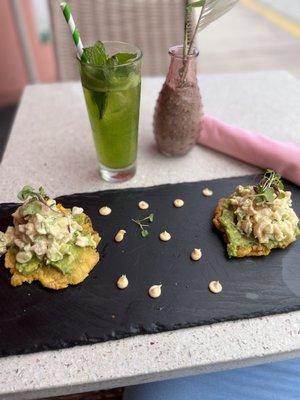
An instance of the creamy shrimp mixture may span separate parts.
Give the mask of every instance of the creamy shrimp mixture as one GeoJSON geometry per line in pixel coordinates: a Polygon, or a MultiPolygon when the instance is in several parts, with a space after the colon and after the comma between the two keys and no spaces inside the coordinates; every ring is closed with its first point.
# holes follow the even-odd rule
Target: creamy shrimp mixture
{"type": "Polygon", "coordinates": [[[233,194],[229,197],[229,203],[234,213],[236,226],[240,232],[249,237],[253,236],[260,244],[266,244],[270,241],[279,242],[283,241],[287,242],[291,242],[295,240],[298,233],[298,226],[299,220],[296,214],[292,208],[291,191],[281,191],[282,196],[278,196],[274,193],[274,201],[270,203],[259,201],[257,194],[253,186],[238,186],[233,194]]]}

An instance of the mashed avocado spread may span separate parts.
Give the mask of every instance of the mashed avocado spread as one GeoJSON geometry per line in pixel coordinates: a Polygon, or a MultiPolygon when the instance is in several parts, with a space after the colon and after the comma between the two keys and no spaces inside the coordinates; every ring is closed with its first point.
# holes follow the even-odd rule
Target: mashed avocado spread
{"type": "Polygon", "coordinates": [[[42,266],[52,266],[63,274],[70,274],[74,266],[74,261],[82,248],[90,247],[95,249],[97,244],[90,229],[86,229],[86,220],[88,217],[83,213],[83,209],[79,207],[74,207],[70,210],[66,209],[48,196],[42,187],[37,191],[26,185],[18,195],[19,200],[23,201],[23,204],[12,214],[14,226],[9,226],[5,233],[0,231],[0,256],[7,252],[13,254],[15,258],[15,267],[21,274],[25,275],[32,274],[42,266]]]}

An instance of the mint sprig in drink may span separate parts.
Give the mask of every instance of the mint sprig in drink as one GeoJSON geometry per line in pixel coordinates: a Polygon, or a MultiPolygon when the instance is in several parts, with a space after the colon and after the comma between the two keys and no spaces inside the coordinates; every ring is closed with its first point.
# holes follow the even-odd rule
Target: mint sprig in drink
{"type": "Polygon", "coordinates": [[[83,53],[88,62],[79,61],[81,80],[99,162],[101,175],[107,180],[123,180],[134,176],[137,151],[137,145],[141,78],[140,74],[141,64],[141,53],[139,49],[126,43],[116,42],[108,42],[102,43],[98,41],[94,46],[85,48],[83,53]]]}
{"type": "Polygon", "coordinates": [[[137,145],[141,79],[141,64],[142,52],[136,47],[127,43],[117,42],[103,42],[98,41],[91,47],[83,47],[79,32],[75,24],[70,7],[67,3],[63,2],[60,6],[70,29],[76,49],[84,95],[91,125],[101,174],[104,179],[110,181],[120,181],[129,179],[134,175],[137,152],[137,145]]]}

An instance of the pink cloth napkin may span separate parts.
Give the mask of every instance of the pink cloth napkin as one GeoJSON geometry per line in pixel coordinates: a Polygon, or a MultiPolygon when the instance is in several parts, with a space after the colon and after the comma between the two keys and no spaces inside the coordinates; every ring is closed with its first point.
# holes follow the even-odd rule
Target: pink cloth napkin
{"type": "Polygon", "coordinates": [[[199,136],[198,143],[243,161],[265,169],[268,168],[275,170],[288,180],[300,185],[300,148],[292,143],[280,142],[269,138],[259,133],[256,133],[235,127],[220,121],[206,114],[202,120],[203,128],[199,136]]]}

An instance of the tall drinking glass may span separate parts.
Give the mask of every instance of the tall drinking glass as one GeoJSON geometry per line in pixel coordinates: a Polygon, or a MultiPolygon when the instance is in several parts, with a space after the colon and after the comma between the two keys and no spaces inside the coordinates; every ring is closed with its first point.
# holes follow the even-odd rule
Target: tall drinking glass
{"type": "Polygon", "coordinates": [[[103,42],[107,52],[111,56],[118,53],[129,53],[135,55],[128,61],[123,63],[119,61],[118,66],[113,63],[100,66],[85,63],[78,59],[83,90],[91,126],[102,178],[108,181],[123,181],[129,179],[135,174],[136,166],[140,99],[141,77],[141,64],[142,54],[140,49],[135,46],[121,42],[103,42]]]}

